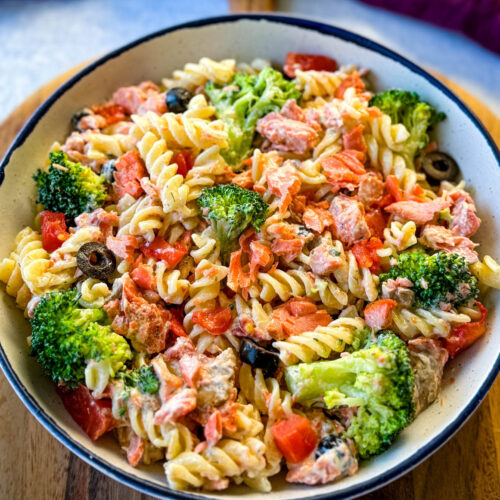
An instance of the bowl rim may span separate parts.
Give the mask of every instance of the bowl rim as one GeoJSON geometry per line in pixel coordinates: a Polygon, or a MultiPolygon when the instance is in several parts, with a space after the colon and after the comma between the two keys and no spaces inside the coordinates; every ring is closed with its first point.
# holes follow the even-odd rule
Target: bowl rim
{"type": "MultiPolygon", "coordinates": [[[[342,39],[376,52],[403,65],[414,73],[420,75],[454,102],[473,123],[483,136],[500,166],[500,152],[495,142],[485,127],[467,105],[448,88],[428,72],[396,52],[374,41],[341,28],[306,18],[286,16],[279,14],[245,13],[204,18],[170,26],[141,37],[106,54],[88,65],[54,91],[36,110],[17,135],[0,162],[0,187],[3,182],[6,168],[14,151],[22,146],[37,124],[55,102],[84,77],[108,61],[145,42],[182,29],[237,22],[241,20],[261,21],[294,26],[342,39]]],[[[106,475],[128,486],[144,493],[163,498],[196,499],[206,499],[207,496],[194,492],[172,490],[167,485],[161,486],[151,481],[138,478],[98,456],[68,434],[42,408],[21,382],[9,361],[0,340],[0,366],[15,392],[39,423],[63,444],[80,458],[106,475]]],[[[412,455],[392,468],[377,476],[357,484],[333,492],[314,495],[312,488],[310,498],[319,499],[346,499],[375,490],[395,480],[410,471],[438,449],[456,433],[477,408],[484,398],[500,371],[500,352],[493,366],[477,392],[456,418],[442,432],[412,455]]]]}

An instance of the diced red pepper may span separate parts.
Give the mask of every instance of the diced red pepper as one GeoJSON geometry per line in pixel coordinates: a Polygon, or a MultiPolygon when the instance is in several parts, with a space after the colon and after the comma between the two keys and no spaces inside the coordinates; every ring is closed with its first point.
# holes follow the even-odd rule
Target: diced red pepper
{"type": "Polygon", "coordinates": [[[42,238],[42,244],[44,249],[48,252],[52,252],[61,246],[63,242],[67,240],[71,235],[67,232],[65,217],[64,213],[56,213],[48,211],[42,211],[40,214],[40,219],[42,238]]]}
{"type": "Polygon", "coordinates": [[[476,304],[481,314],[480,320],[473,322],[463,324],[454,328],[451,333],[447,338],[442,339],[443,345],[447,350],[451,358],[453,358],[459,353],[471,346],[474,342],[484,334],[486,330],[485,322],[488,310],[480,302],[476,301],[476,304]]]}
{"type": "Polygon", "coordinates": [[[370,269],[371,272],[376,273],[380,273],[380,259],[376,251],[383,248],[382,241],[376,237],[372,237],[368,240],[364,240],[355,244],[352,248],[352,252],[358,263],[361,267],[370,269]]]}
{"type": "Polygon", "coordinates": [[[188,252],[188,248],[185,242],[177,242],[172,245],[159,236],[158,236],[151,242],[147,242],[142,245],[140,249],[144,256],[150,258],[154,258],[162,260],[167,263],[169,268],[174,268],[188,252]]]}
{"type": "Polygon", "coordinates": [[[335,71],[338,67],[337,62],[333,59],[323,55],[309,54],[304,54],[289,52],[286,57],[286,61],[284,67],[284,73],[291,78],[295,78],[297,70],[306,71],[312,70],[321,71],[335,71]]]}
{"type": "Polygon", "coordinates": [[[220,306],[210,310],[198,310],[193,313],[192,318],[193,323],[200,325],[209,332],[215,335],[219,335],[228,330],[232,323],[232,316],[231,309],[227,307],[220,307],[220,306]]]}
{"type": "Polygon", "coordinates": [[[112,414],[111,405],[111,401],[107,399],[101,399],[97,400],[93,398],[88,388],[80,384],[78,388],[72,390],[62,387],[57,387],[57,392],[60,397],[65,408],[74,420],[86,433],[91,439],[95,441],[102,435],[116,427],[117,423],[112,414]]]}
{"type": "Polygon", "coordinates": [[[140,183],[140,179],[147,176],[147,172],[139,153],[136,151],[129,151],[123,155],[117,160],[115,165],[116,169],[114,176],[117,195],[119,199],[128,194],[137,199],[144,191],[140,183]]]}
{"type": "Polygon", "coordinates": [[[125,119],[125,110],[122,106],[112,103],[100,106],[95,104],[91,109],[94,113],[99,115],[103,117],[106,121],[107,126],[117,123],[125,119]]]}
{"type": "Polygon", "coordinates": [[[182,150],[175,154],[172,160],[172,163],[176,163],[178,168],[177,172],[185,178],[187,174],[192,168],[194,163],[191,154],[189,150],[182,150]]]}
{"type": "Polygon", "coordinates": [[[286,420],[280,420],[271,426],[271,432],[277,447],[289,463],[298,463],[304,460],[309,454],[313,452],[317,445],[318,439],[310,421],[307,418],[294,414],[286,420]]]}

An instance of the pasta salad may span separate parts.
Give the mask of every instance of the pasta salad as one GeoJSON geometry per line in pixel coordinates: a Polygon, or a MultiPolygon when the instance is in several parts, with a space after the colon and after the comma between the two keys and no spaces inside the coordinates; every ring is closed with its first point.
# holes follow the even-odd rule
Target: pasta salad
{"type": "Polygon", "coordinates": [[[329,483],[357,473],[359,463],[385,451],[414,419],[438,397],[445,364],[485,334],[487,310],[479,299],[488,287],[500,288],[500,265],[490,256],[480,261],[472,237],[482,223],[454,159],[440,149],[432,133],[445,116],[410,90],[374,91],[368,71],[318,55],[288,53],[283,69],[261,59],[237,65],[234,59],[190,63],[159,83],[149,81],[117,89],[108,102],[90,105],[72,115],[70,136],[51,145],[46,164],[33,175],[37,190],[37,214],[34,225],[18,232],[12,253],[0,262],[0,279],[32,325],[28,346],[54,384],[65,408],[93,441],[112,431],[131,466],[163,461],[168,486],[175,489],[221,490],[240,482],[265,493],[271,490],[270,478],[285,469],[287,481],[312,485],[329,483]]]}

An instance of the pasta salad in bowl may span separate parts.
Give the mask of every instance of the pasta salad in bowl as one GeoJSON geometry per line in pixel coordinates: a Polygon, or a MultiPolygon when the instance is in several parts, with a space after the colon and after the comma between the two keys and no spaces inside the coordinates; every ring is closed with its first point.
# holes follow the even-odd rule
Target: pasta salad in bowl
{"type": "MultiPolygon", "coordinates": [[[[457,127],[457,109],[417,79],[394,78],[394,85],[386,85],[377,74],[384,49],[363,46],[345,51],[345,33],[320,46],[319,33],[295,20],[249,18],[207,21],[184,31],[193,34],[225,25],[224,37],[231,39],[233,22],[251,25],[268,39],[280,21],[285,42],[298,29],[305,39],[267,58],[240,42],[233,52],[216,49],[184,62],[161,78],[143,62],[123,86],[115,75],[102,90],[95,83],[149,50],[155,58],[160,47],[174,47],[183,30],[157,35],[119,53],[73,83],[41,120],[68,120],[53,135],[45,131],[11,152],[14,165],[36,151],[31,172],[18,174],[33,187],[34,222],[17,232],[0,262],[0,279],[29,324],[27,347],[11,357],[18,364],[29,353],[44,387],[37,395],[65,424],[44,423],[74,451],[91,450],[90,463],[146,492],[167,496],[174,490],[206,493],[246,486],[259,493],[273,491],[298,499],[311,494],[297,485],[317,486],[320,495],[353,495],[385,483],[417,463],[440,445],[479,403],[496,373],[498,352],[488,346],[491,310],[487,288],[500,288],[500,267],[495,258],[477,250],[479,229],[488,214],[477,210],[463,144],[450,139],[457,127]],[[453,399],[443,373],[459,375],[482,353],[483,372],[470,380],[475,392],[447,405],[453,427],[440,429],[437,399],[453,399]],[[72,91],[78,106],[68,111],[72,91]]],[[[30,388],[38,382],[21,383],[17,376],[9,378],[31,409],[30,388]]],[[[2,345],[4,370],[13,372],[4,355],[14,345],[11,334],[2,345]]],[[[9,164],[3,184],[16,181],[9,164]]],[[[498,168],[484,152],[485,168],[498,168]]]]}

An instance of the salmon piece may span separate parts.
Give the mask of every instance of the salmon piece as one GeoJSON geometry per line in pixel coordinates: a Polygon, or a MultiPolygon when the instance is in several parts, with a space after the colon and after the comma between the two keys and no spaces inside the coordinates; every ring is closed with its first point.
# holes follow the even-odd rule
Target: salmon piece
{"type": "Polygon", "coordinates": [[[362,177],[359,185],[358,196],[359,201],[367,208],[378,203],[383,198],[385,189],[385,184],[378,176],[373,173],[368,173],[362,177]]]}
{"type": "Polygon", "coordinates": [[[285,103],[279,113],[284,117],[293,120],[304,122],[306,121],[306,116],[304,112],[297,104],[295,99],[290,99],[285,103]]]}
{"type": "Polygon", "coordinates": [[[347,76],[340,84],[335,93],[335,97],[340,98],[338,99],[343,99],[346,90],[351,87],[355,87],[356,93],[360,93],[365,91],[365,86],[359,75],[357,71],[356,71],[347,76]]]}
{"type": "Polygon", "coordinates": [[[308,205],[303,214],[302,219],[304,224],[307,228],[317,232],[322,233],[327,227],[331,226],[334,222],[333,217],[327,209],[318,207],[311,204],[312,205],[308,205]]]}
{"type": "Polygon", "coordinates": [[[364,315],[367,326],[376,330],[379,330],[392,327],[392,311],[397,305],[396,301],[389,299],[381,299],[367,305],[364,310],[364,315]]]}
{"type": "Polygon", "coordinates": [[[300,178],[296,169],[291,162],[286,162],[280,167],[269,167],[265,172],[265,176],[269,190],[275,195],[280,197],[282,203],[280,209],[280,213],[284,213],[293,199],[291,198],[299,192],[301,185],[300,178]]]}
{"type": "Polygon", "coordinates": [[[137,151],[129,151],[120,157],[115,163],[116,171],[114,175],[114,187],[119,200],[126,194],[129,194],[136,199],[140,197],[144,191],[139,180],[148,175],[143,161],[137,151]]]}
{"type": "Polygon", "coordinates": [[[147,95],[146,100],[140,104],[138,108],[136,114],[143,115],[150,111],[155,113],[159,115],[166,113],[168,110],[166,104],[166,92],[158,93],[153,91],[147,95]]]}
{"type": "Polygon", "coordinates": [[[115,332],[124,336],[130,339],[134,348],[138,351],[153,354],[164,351],[166,346],[167,335],[171,327],[170,321],[172,316],[170,312],[161,305],[149,303],[139,292],[134,282],[130,276],[125,275],[123,279],[123,291],[120,306],[120,313],[113,318],[112,327],[115,332]]]}
{"type": "Polygon", "coordinates": [[[156,281],[154,275],[153,269],[151,265],[139,264],[130,272],[130,276],[136,285],[143,289],[148,290],[156,290],[156,281]]]}
{"type": "Polygon", "coordinates": [[[247,170],[239,174],[237,174],[232,178],[231,182],[245,189],[252,189],[254,184],[251,170],[247,170]]]}
{"type": "Polygon", "coordinates": [[[106,244],[107,248],[113,252],[116,256],[121,258],[128,262],[133,262],[134,258],[134,251],[139,248],[139,244],[137,239],[135,236],[127,235],[118,237],[108,236],[106,239],[106,244]]]}
{"type": "Polygon", "coordinates": [[[354,150],[363,153],[367,152],[367,147],[363,135],[364,125],[360,124],[348,132],[344,133],[342,137],[344,150],[354,150]]]}
{"type": "Polygon", "coordinates": [[[346,188],[352,191],[358,186],[361,181],[362,177],[366,172],[363,165],[364,157],[364,153],[354,150],[346,150],[329,157],[325,158],[321,160],[321,165],[329,183],[333,185],[332,189],[335,193],[341,189],[346,188]]]}
{"type": "Polygon", "coordinates": [[[222,437],[222,419],[221,414],[218,409],[214,409],[210,415],[204,427],[204,435],[209,447],[210,446],[214,446],[222,437]]]}
{"type": "Polygon", "coordinates": [[[325,275],[329,274],[338,268],[344,266],[344,261],[341,257],[339,252],[327,241],[323,241],[320,245],[314,248],[310,254],[310,265],[313,272],[318,275],[325,275]]]}
{"type": "Polygon", "coordinates": [[[200,375],[202,366],[198,355],[183,355],[179,360],[179,364],[180,370],[182,377],[188,386],[194,388],[196,387],[196,382],[200,375]]]}
{"type": "Polygon", "coordinates": [[[285,261],[289,263],[299,256],[302,250],[304,245],[304,241],[299,238],[294,238],[292,239],[275,239],[271,246],[271,251],[275,254],[283,257],[285,261]]]}
{"type": "Polygon", "coordinates": [[[235,433],[237,430],[237,423],[236,416],[238,408],[237,404],[232,401],[226,401],[220,408],[220,412],[221,416],[222,426],[225,431],[229,433],[235,433]]]}
{"type": "Polygon", "coordinates": [[[133,434],[130,440],[130,444],[126,449],[126,453],[128,462],[131,466],[136,467],[139,463],[143,455],[144,451],[144,443],[142,439],[137,435],[133,434]]]}
{"type": "Polygon", "coordinates": [[[308,299],[300,298],[296,298],[288,301],[288,309],[293,316],[300,316],[309,315],[315,313],[317,309],[316,305],[308,299]]]}
{"type": "Polygon", "coordinates": [[[314,128],[304,122],[290,119],[276,112],[272,112],[260,119],[257,123],[257,130],[262,136],[270,141],[273,149],[292,152],[300,155],[305,153],[314,147],[318,139],[318,131],[314,128]]]}
{"type": "Polygon", "coordinates": [[[423,224],[432,221],[436,213],[451,206],[451,201],[438,198],[429,202],[406,201],[400,201],[392,204],[385,207],[384,210],[397,216],[403,219],[413,221],[417,224],[423,224]]]}
{"type": "MultiPolygon", "coordinates": [[[[139,109],[147,102],[149,97],[159,94],[159,89],[153,82],[145,81],[137,86],[123,87],[116,90],[112,98],[113,103],[122,107],[125,111],[129,115],[138,113],[139,109]]],[[[153,107],[150,102],[147,107],[153,107]]],[[[163,100],[165,102],[164,97],[163,100]]]]}
{"type": "Polygon", "coordinates": [[[273,260],[273,254],[271,249],[263,244],[259,242],[254,241],[250,243],[250,275],[252,280],[254,280],[258,272],[262,269],[267,268],[272,264],[273,260]]]}
{"type": "Polygon", "coordinates": [[[174,423],[180,418],[190,413],[195,409],[197,404],[196,397],[197,393],[195,389],[189,388],[183,388],[175,393],[164,403],[162,405],[159,410],[155,413],[153,421],[155,425],[161,425],[168,422],[174,423]]]}
{"type": "Polygon", "coordinates": [[[102,234],[102,241],[105,241],[107,237],[112,235],[113,231],[113,228],[117,227],[119,223],[119,218],[117,213],[113,211],[108,212],[101,208],[99,208],[90,213],[83,213],[75,218],[75,223],[78,228],[93,226],[98,227],[102,234]]]}
{"type": "Polygon", "coordinates": [[[237,292],[241,289],[245,289],[249,287],[252,283],[250,276],[250,274],[245,272],[242,267],[241,261],[242,253],[241,249],[237,251],[231,253],[229,269],[227,279],[227,284],[229,288],[235,292],[237,292]]]}
{"type": "Polygon", "coordinates": [[[449,227],[455,235],[459,236],[470,237],[478,230],[481,223],[481,218],[477,217],[475,204],[469,194],[463,191],[456,191],[449,196],[454,200],[454,202],[451,214],[452,214],[453,219],[449,227]]]}
{"type": "Polygon", "coordinates": [[[364,210],[363,205],[354,199],[343,195],[338,195],[332,201],[329,212],[333,215],[335,232],[336,237],[343,243],[350,246],[359,241],[370,238],[370,231],[364,216],[364,210]]]}
{"type": "Polygon", "coordinates": [[[322,310],[318,310],[315,304],[311,300],[302,298],[294,298],[273,311],[272,318],[267,327],[267,331],[271,337],[278,340],[282,340],[292,335],[296,335],[308,331],[313,331],[316,327],[328,325],[332,320],[326,311],[322,310]]]}
{"type": "Polygon", "coordinates": [[[463,236],[457,236],[452,231],[441,226],[431,225],[426,225],[423,230],[420,240],[422,244],[427,246],[436,250],[442,250],[447,253],[454,253],[465,258],[466,261],[470,263],[474,263],[478,261],[478,254],[474,249],[477,245],[468,238],[463,236]]]}

